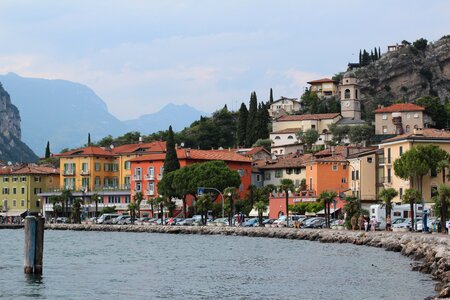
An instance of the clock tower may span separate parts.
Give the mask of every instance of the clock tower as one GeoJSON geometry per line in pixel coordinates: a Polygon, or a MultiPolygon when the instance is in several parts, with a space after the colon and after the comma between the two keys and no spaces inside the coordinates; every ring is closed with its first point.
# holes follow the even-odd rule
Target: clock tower
{"type": "Polygon", "coordinates": [[[344,75],[341,83],[339,87],[339,91],[341,106],[341,115],[345,118],[350,118],[354,120],[361,120],[361,107],[360,103],[358,86],[356,82],[356,75],[352,72],[348,72],[344,74],[344,75]]]}

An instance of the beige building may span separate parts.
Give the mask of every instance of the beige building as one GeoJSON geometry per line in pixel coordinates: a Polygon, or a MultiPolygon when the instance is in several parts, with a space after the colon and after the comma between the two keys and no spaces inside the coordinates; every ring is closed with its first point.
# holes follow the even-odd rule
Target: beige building
{"type": "Polygon", "coordinates": [[[352,72],[348,72],[343,75],[342,81],[339,86],[339,96],[341,104],[341,113],[343,118],[356,121],[358,123],[361,119],[361,106],[359,96],[359,88],[355,74],[352,72]]]}
{"type": "Polygon", "coordinates": [[[293,154],[279,157],[275,160],[270,160],[266,161],[262,164],[258,164],[258,169],[263,172],[264,176],[264,187],[271,184],[276,186],[280,185],[282,179],[291,179],[296,187],[300,187],[302,179],[306,179],[306,161],[311,159],[311,154],[301,155],[293,154]]]}
{"type": "Polygon", "coordinates": [[[424,112],[426,108],[410,103],[402,103],[398,104],[394,104],[386,107],[380,106],[378,109],[374,110],[375,118],[375,134],[398,134],[409,133],[418,128],[426,128],[430,127],[434,124],[431,118],[424,112]]]}
{"type": "MultiPolygon", "coordinates": [[[[399,195],[394,200],[394,202],[401,202],[401,198],[406,190],[413,187],[409,180],[404,180],[395,176],[394,167],[394,161],[402,156],[402,154],[409,150],[413,147],[419,145],[433,144],[450,153],[450,132],[436,129],[426,128],[428,129],[417,129],[412,131],[383,141],[378,147],[383,150],[383,156],[379,161],[381,167],[383,167],[384,171],[383,183],[385,188],[391,187],[398,191],[399,195]]],[[[445,182],[446,185],[450,185],[448,179],[443,180],[442,174],[437,174],[437,176],[432,176],[429,174],[423,178],[423,196],[426,202],[431,202],[432,195],[436,190],[439,184],[445,182]]]]}
{"type": "Polygon", "coordinates": [[[277,100],[270,104],[270,107],[268,111],[269,112],[269,116],[273,118],[286,114],[292,114],[299,111],[301,107],[301,105],[297,98],[291,98],[281,97],[281,98],[277,100]]]}
{"type": "Polygon", "coordinates": [[[374,148],[348,156],[347,159],[349,166],[348,170],[349,172],[349,181],[350,195],[359,199],[360,199],[362,208],[369,209],[370,205],[377,203],[378,195],[381,182],[380,182],[378,174],[378,158],[377,151],[381,150],[374,148]]]}
{"type": "Polygon", "coordinates": [[[311,92],[315,92],[318,96],[325,97],[336,95],[338,92],[338,81],[333,80],[328,78],[321,78],[323,79],[315,80],[306,83],[310,84],[310,88],[309,88],[311,92]]]}

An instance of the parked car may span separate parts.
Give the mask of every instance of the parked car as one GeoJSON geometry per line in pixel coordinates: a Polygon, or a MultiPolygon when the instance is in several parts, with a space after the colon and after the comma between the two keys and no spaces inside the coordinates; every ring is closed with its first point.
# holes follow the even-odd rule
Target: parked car
{"type": "Polygon", "coordinates": [[[123,223],[122,219],[123,220],[127,218],[131,218],[130,217],[129,215],[119,215],[119,216],[113,219],[112,219],[111,223],[114,224],[119,224],[119,222],[122,222],[123,223]]]}
{"type": "Polygon", "coordinates": [[[69,223],[69,219],[66,217],[60,217],[56,218],[56,223],[69,223]]]}
{"type": "Polygon", "coordinates": [[[411,220],[408,218],[397,218],[392,224],[392,228],[410,228],[411,226],[411,220]]]}
{"type": "MultiPolygon", "coordinates": [[[[432,231],[433,229],[433,224],[436,220],[438,218],[432,217],[428,218],[427,219],[427,223],[428,231],[432,231]]],[[[419,231],[423,231],[423,221],[422,219],[417,221],[417,226],[416,230],[419,231]]]]}
{"type": "Polygon", "coordinates": [[[100,224],[112,224],[112,221],[116,218],[120,216],[121,215],[115,214],[103,214],[98,218],[97,223],[100,224]]]}
{"type": "Polygon", "coordinates": [[[263,226],[267,227],[271,227],[271,226],[276,219],[266,219],[264,220],[263,221],[263,226]]]}
{"type": "Polygon", "coordinates": [[[259,221],[258,218],[251,218],[253,219],[248,219],[248,220],[244,222],[243,226],[246,227],[254,227],[259,225],[259,221]]]}
{"type": "Polygon", "coordinates": [[[116,224],[119,225],[127,225],[132,224],[131,216],[130,218],[129,216],[125,218],[120,218],[122,219],[118,220],[116,224]]]}
{"type": "Polygon", "coordinates": [[[185,226],[191,226],[195,220],[191,218],[187,218],[182,220],[176,225],[185,226]]]}
{"type": "Polygon", "coordinates": [[[325,218],[317,217],[313,219],[305,224],[304,225],[303,227],[306,228],[323,228],[325,225],[325,218]]]}
{"type": "Polygon", "coordinates": [[[209,225],[210,224],[214,226],[220,226],[218,227],[227,226],[229,225],[229,221],[228,218],[218,218],[214,220],[207,225],[209,225]]]}

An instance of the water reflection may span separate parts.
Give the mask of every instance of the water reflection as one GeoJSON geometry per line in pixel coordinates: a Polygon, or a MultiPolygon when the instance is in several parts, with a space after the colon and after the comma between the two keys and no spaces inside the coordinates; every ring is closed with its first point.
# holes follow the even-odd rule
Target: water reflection
{"type": "Polygon", "coordinates": [[[27,285],[27,288],[23,291],[25,296],[28,298],[32,298],[45,299],[46,297],[45,288],[45,283],[42,275],[34,274],[24,274],[25,278],[25,281],[27,285]]]}

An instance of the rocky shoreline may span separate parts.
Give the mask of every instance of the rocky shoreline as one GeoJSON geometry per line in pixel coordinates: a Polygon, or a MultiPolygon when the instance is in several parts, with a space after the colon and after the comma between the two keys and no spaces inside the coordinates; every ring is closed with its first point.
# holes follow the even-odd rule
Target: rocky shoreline
{"type": "Polygon", "coordinates": [[[56,230],[97,231],[140,232],[157,233],[182,234],[225,235],[276,238],[318,241],[324,243],[348,243],[383,248],[387,251],[398,252],[413,259],[412,270],[429,274],[437,281],[436,290],[438,298],[450,298],[450,235],[436,234],[381,232],[368,232],[341,230],[315,229],[259,228],[199,226],[189,226],[185,227],[177,226],[113,225],[79,224],[47,224],[45,229],[56,230]]]}

